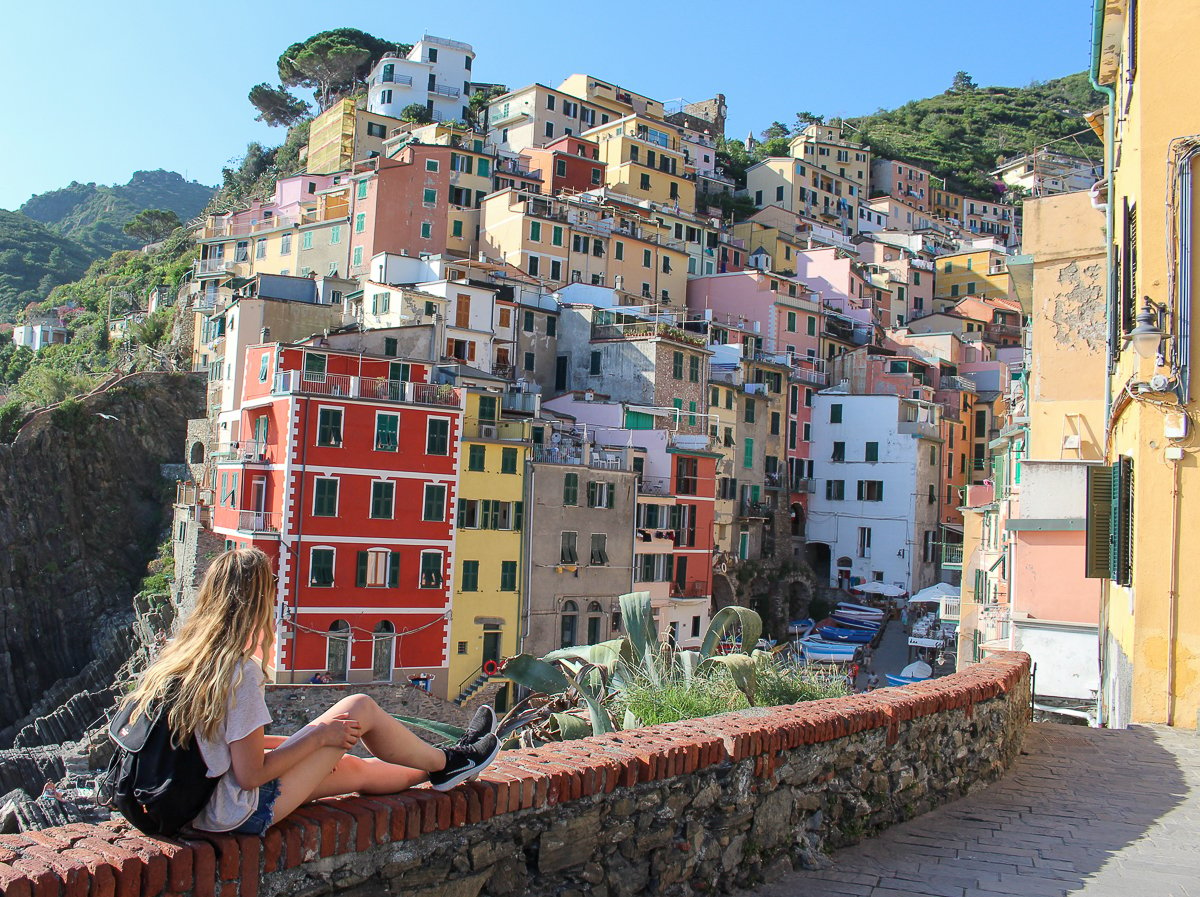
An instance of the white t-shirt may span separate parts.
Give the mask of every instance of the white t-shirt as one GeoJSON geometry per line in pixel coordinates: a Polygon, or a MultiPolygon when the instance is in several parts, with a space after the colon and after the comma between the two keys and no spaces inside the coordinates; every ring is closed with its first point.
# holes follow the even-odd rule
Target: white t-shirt
{"type": "Polygon", "coordinates": [[[240,682],[229,696],[229,713],[210,741],[197,733],[196,740],[208,768],[208,777],[220,779],[206,807],[192,822],[192,827],[199,830],[221,832],[236,829],[249,819],[258,806],[258,789],[247,790],[240,788],[231,767],[230,743],[241,740],[259,727],[268,725],[272,719],[265,701],[264,675],[257,660],[247,660],[242,664],[240,682]]]}

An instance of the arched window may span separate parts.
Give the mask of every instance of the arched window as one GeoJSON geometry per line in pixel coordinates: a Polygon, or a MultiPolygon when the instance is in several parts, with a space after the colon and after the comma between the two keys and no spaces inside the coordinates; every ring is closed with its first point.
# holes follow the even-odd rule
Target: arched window
{"type": "Polygon", "coordinates": [[[562,606],[560,647],[574,647],[577,643],[577,622],[578,608],[575,602],[568,600],[562,606]]]}
{"type": "Polygon", "coordinates": [[[601,619],[603,611],[599,602],[593,601],[589,603],[587,611],[587,643],[593,645],[598,643],[602,640],[601,629],[601,619]]]}
{"type": "Polygon", "coordinates": [[[350,626],[345,620],[335,620],[330,626],[327,638],[327,655],[326,672],[332,681],[347,681],[350,658],[350,626]]]}
{"type": "Polygon", "coordinates": [[[382,620],[375,626],[373,637],[373,655],[372,678],[376,681],[392,681],[394,662],[395,627],[390,621],[382,620]]]}

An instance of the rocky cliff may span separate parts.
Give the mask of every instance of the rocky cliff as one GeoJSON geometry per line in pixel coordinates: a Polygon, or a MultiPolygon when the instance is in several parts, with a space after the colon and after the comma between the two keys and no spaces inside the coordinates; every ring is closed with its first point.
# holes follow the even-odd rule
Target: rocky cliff
{"type": "Polygon", "coordinates": [[[150,373],[129,376],[104,391],[39,414],[24,426],[13,445],[0,445],[0,747],[11,744],[15,723],[31,711],[58,680],[78,675],[95,659],[99,631],[118,621],[128,624],[131,600],[161,537],[172,486],[162,478],[161,464],[182,461],[187,419],[203,415],[204,382],[195,375],[150,373]]]}

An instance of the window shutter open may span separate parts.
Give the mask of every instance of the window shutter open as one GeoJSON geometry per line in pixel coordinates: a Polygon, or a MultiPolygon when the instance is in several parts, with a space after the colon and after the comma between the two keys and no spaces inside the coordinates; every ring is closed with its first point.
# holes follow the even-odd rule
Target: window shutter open
{"type": "Polygon", "coordinates": [[[357,564],[356,585],[359,587],[365,587],[367,583],[369,556],[368,551],[359,551],[357,554],[357,564]]]}
{"type": "Polygon", "coordinates": [[[1111,468],[1112,477],[1110,540],[1110,561],[1112,581],[1123,586],[1128,586],[1131,582],[1132,528],[1132,459],[1124,456],[1111,468]]]}
{"type": "Polygon", "coordinates": [[[393,588],[398,587],[399,583],[400,559],[400,553],[396,551],[391,551],[389,559],[388,586],[393,588]]]}
{"type": "Polygon", "coordinates": [[[1110,578],[1112,570],[1112,541],[1114,468],[1106,466],[1096,466],[1087,468],[1087,489],[1085,567],[1085,576],[1089,578],[1110,578]]]}

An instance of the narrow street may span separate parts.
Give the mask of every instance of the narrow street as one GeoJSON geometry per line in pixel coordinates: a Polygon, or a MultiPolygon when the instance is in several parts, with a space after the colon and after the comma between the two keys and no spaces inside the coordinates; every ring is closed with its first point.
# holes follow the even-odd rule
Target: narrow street
{"type": "Polygon", "coordinates": [[[1002,781],[834,854],[828,869],[794,872],[751,893],[753,897],[1051,897],[1074,895],[1093,897],[1194,897],[1200,893],[1200,849],[1195,836],[1200,827],[1200,738],[1190,732],[1155,726],[1112,731],[1040,722],[1030,726],[1022,753],[1002,781]]]}

